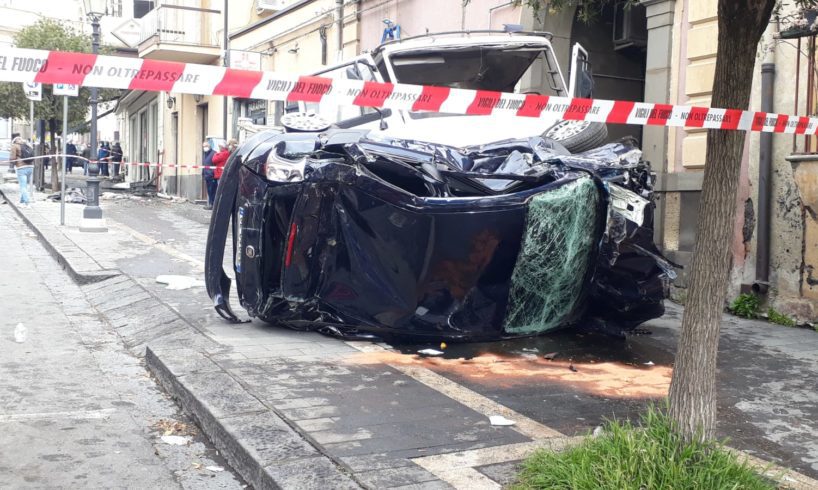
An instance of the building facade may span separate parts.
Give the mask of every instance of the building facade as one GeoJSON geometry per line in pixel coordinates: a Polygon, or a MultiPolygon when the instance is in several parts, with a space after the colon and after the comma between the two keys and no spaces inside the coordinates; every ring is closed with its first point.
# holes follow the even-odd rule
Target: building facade
{"type": "MultiPolygon", "coordinates": [[[[372,49],[385,40],[445,31],[502,29],[505,24],[520,25],[522,29],[550,31],[560,65],[567,71],[572,46],[578,42],[591,53],[596,98],[707,106],[710,102],[717,45],[717,0],[642,0],[639,5],[627,9],[624,2],[610,2],[592,20],[582,19],[574,6],[552,11],[546,3],[537,11],[506,0],[439,0],[431,10],[424,0],[200,0],[166,0],[144,5],[137,51],[142,58],[222,65],[227,44],[229,66],[306,74],[372,49]],[[227,17],[227,42],[224,37],[225,13],[227,17]]],[[[743,159],[734,235],[730,297],[754,288],[765,293],[773,307],[804,320],[815,318],[818,301],[818,243],[818,229],[813,210],[818,208],[818,189],[814,168],[815,138],[773,135],[769,161],[762,155],[760,135],[749,134],[743,159]],[[758,209],[759,197],[770,209],[758,209]],[[772,182],[769,193],[759,182],[772,182]]],[[[278,124],[284,104],[258,100],[163,93],[132,93],[120,103],[121,133],[130,161],[175,164],[201,163],[200,143],[207,137],[234,138],[239,117],[261,126],[278,124]]],[[[699,196],[705,168],[706,132],[699,129],[610,125],[610,139],[632,136],[639,142],[657,174],[656,241],[670,259],[688,265],[695,240],[699,196]]],[[[815,90],[813,36],[795,40],[779,40],[782,22],[772,23],[758,54],[751,109],[759,110],[762,102],[761,69],[775,70],[771,103],[777,113],[806,114],[814,112],[818,94],[815,90]]],[[[195,200],[205,197],[199,170],[167,169],[156,181],[160,190],[195,200]]],[[[145,167],[133,167],[128,178],[143,181],[157,176],[145,167]]],[[[676,293],[683,299],[686,277],[682,272],[676,293]]],[[[781,17],[793,16],[793,6],[785,6],[781,17]]]]}
{"type": "MultiPolygon", "coordinates": [[[[136,47],[140,58],[260,70],[273,70],[295,73],[310,73],[345,56],[353,56],[359,52],[356,1],[344,5],[332,0],[159,0],[151,3],[141,17],[132,19],[140,26],[136,47]],[[338,37],[339,11],[343,22],[342,37],[338,37]]],[[[237,125],[239,118],[248,118],[255,124],[263,126],[277,123],[283,111],[283,104],[261,100],[171,93],[132,92],[121,101],[118,109],[124,153],[129,162],[127,179],[132,182],[153,182],[159,191],[196,201],[206,198],[200,170],[166,166],[202,164],[201,144],[206,139],[229,139],[238,136],[237,125]],[[143,164],[160,164],[152,167],[143,164]]]]}

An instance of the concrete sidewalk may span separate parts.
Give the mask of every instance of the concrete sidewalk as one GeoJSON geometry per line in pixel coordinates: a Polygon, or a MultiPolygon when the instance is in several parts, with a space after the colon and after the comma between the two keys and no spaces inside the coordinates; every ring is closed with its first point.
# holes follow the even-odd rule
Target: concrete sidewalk
{"type": "Polygon", "coordinates": [[[80,288],[58,268],[32,233],[8,205],[0,206],[0,244],[6,253],[0,264],[0,334],[0,464],[0,488],[19,488],[242,488],[242,482],[229,471],[218,470],[226,465],[196,428],[158,388],[138,359],[123,348],[116,333],[96,315],[80,288]],[[175,434],[190,442],[183,445],[167,445],[160,437],[172,426],[175,434]],[[24,337],[15,335],[18,323],[26,329],[24,337]]]}
{"type": "MultiPolygon", "coordinates": [[[[21,213],[64,261],[89,259],[96,264],[95,274],[119,274],[84,286],[83,291],[134,353],[145,356],[149,367],[246,480],[258,487],[311,488],[496,488],[512,479],[516,463],[538,447],[562,447],[609,417],[634,417],[649,401],[661,398],[666,391],[681,309],[672,306],[667,316],[647,326],[654,335],[631,337],[623,344],[566,333],[514,343],[450,346],[444,359],[423,359],[413,354],[420,346],[392,346],[342,341],[308,332],[295,332],[256,322],[231,326],[217,316],[201,286],[173,292],[154,281],[159,273],[201,277],[208,214],[198,206],[161,200],[102,201],[112,231],[106,234],[81,234],[73,226],[82,206],[69,204],[68,227],[58,227],[59,203],[38,203],[21,213]],[[517,423],[510,427],[492,427],[488,416],[501,414],[517,423]],[[542,361],[541,353],[559,351],[557,361],[542,361]]],[[[813,381],[818,373],[818,333],[726,318],[721,348],[720,379],[721,433],[730,436],[738,448],[818,477],[818,403],[813,381]]],[[[786,481],[796,488],[818,488],[818,482],[791,472],[786,481]]],[[[2,188],[10,199],[16,199],[9,185],[2,188]]]]}

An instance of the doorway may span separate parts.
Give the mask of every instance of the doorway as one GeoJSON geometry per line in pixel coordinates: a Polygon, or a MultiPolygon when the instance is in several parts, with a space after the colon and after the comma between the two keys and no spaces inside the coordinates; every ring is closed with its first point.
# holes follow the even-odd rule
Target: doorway
{"type": "MultiPolygon", "coordinates": [[[[179,113],[174,111],[171,115],[171,140],[173,145],[172,164],[177,165],[179,164],[179,143],[178,139],[179,135],[179,113]]],[[[179,187],[179,170],[176,165],[174,168],[174,178],[166,180],[169,186],[168,193],[173,194],[177,194],[179,187]]]]}
{"type": "MultiPolygon", "coordinates": [[[[200,138],[196,143],[198,150],[198,154],[197,161],[202,164],[203,153],[201,150],[201,144],[207,139],[208,133],[208,123],[209,111],[208,104],[202,104],[197,106],[199,118],[198,122],[200,138]]],[[[199,178],[201,182],[199,191],[199,199],[207,199],[206,185],[203,178],[199,178]]]]}

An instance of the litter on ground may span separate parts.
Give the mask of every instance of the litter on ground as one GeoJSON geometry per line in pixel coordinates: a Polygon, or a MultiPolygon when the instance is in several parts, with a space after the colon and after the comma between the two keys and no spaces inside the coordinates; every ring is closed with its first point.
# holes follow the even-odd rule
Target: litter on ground
{"type": "Polygon", "coordinates": [[[516,422],[512,421],[513,420],[508,419],[501,415],[493,415],[489,417],[492,426],[508,426],[515,425],[516,422]]]}
{"type": "Polygon", "coordinates": [[[189,289],[193,287],[202,287],[205,285],[204,281],[192,277],[173,275],[161,275],[156,277],[156,282],[162,284],[167,284],[166,289],[175,290],[180,290],[189,289]]]}
{"type": "Polygon", "coordinates": [[[439,356],[444,354],[443,352],[438,350],[434,349],[427,348],[427,349],[418,350],[418,354],[424,355],[427,356],[439,356]]]}
{"type": "Polygon", "coordinates": [[[170,445],[178,445],[180,446],[189,444],[190,440],[188,437],[169,435],[164,435],[160,437],[163,442],[170,445]]]}

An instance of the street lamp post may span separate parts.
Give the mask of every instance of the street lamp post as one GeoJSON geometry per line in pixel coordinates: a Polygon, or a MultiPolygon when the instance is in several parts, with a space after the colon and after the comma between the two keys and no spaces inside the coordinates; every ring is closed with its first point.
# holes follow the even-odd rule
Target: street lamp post
{"type": "MultiPolygon", "coordinates": [[[[91,114],[90,141],[90,150],[89,155],[93,161],[88,163],[88,171],[86,205],[83,211],[83,218],[79,227],[80,231],[93,232],[104,232],[108,230],[99,205],[99,164],[95,160],[95,152],[97,152],[97,117],[98,91],[97,87],[92,87],[90,100],[91,114]]],[[[105,0],[84,0],[86,15],[90,18],[92,27],[92,53],[98,55],[100,39],[100,18],[107,7],[105,0]]]]}

